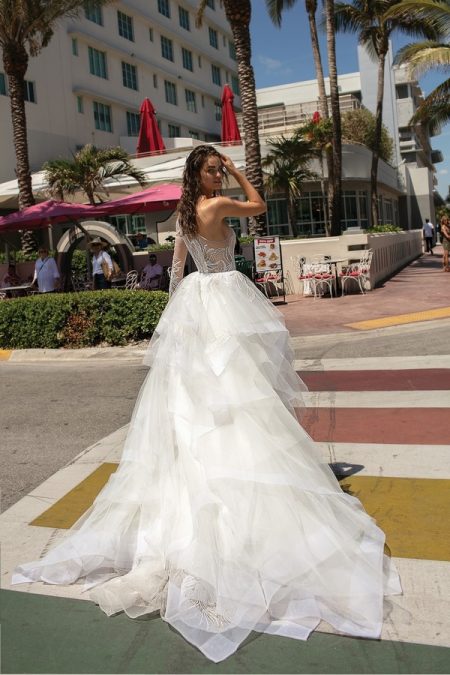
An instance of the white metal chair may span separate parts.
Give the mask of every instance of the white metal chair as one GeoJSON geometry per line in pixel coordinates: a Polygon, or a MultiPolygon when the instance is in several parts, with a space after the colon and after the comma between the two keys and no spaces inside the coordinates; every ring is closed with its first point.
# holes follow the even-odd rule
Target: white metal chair
{"type": "Polygon", "coordinates": [[[365,294],[367,285],[370,287],[370,271],[373,255],[373,251],[369,249],[369,250],[363,252],[360,261],[351,264],[344,269],[340,274],[341,292],[344,296],[345,287],[346,283],[351,280],[355,281],[358,285],[359,289],[362,294],[365,294]]]}
{"type": "Polygon", "coordinates": [[[131,270],[127,273],[126,277],[125,286],[125,290],[135,290],[137,286],[138,282],[138,272],[135,270],[131,270]]]}
{"type": "Polygon", "coordinates": [[[335,278],[330,264],[325,262],[310,263],[310,270],[311,275],[310,282],[313,292],[315,298],[320,297],[323,295],[325,289],[327,289],[331,297],[333,297],[333,291],[335,284],[335,278]]]}

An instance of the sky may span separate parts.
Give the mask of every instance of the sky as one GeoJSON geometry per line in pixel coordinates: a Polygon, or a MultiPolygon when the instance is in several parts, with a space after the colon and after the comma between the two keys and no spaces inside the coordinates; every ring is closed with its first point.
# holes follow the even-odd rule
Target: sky
{"type": "MultiPolygon", "coordinates": [[[[299,81],[315,79],[315,73],[310,40],[309,28],[303,0],[299,0],[294,7],[284,13],[281,29],[274,26],[269,17],[264,0],[253,0],[251,29],[252,45],[252,61],[255,73],[256,87],[260,88],[299,81]]],[[[432,148],[441,150],[445,161],[436,164],[437,188],[444,200],[449,191],[450,179],[450,124],[447,124],[438,136],[432,137],[432,148]]],[[[336,40],[338,74],[358,72],[357,49],[357,38],[349,34],[338,34],[336,40]]],[[[444,79],[445,75],[436,71],[431,71],[419,80],[422,89],[425,95],[444,79]]],[[[398,48],[412,40],[399,34],[393,34],[394,55],[398,48]]],[[[327,76],[325,34],[320,32],[321,49],[325,72],[327,76]]],[[[319,2],[318,19],[322,3],[319,2]]]]}

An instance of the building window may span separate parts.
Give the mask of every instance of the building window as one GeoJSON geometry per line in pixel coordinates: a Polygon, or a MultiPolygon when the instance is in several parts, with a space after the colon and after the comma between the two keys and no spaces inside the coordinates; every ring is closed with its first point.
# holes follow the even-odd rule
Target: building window
{"type": "Polygon", "coordinates": [[[134,41],[134,37],[133,18],[130,16],[118,10],[117,12],[118,28],[119,35],[131,41],[134,41]]]}
{"type": "Polygon", "coordinates": [[[85,8],[85,18],[99,25],[103,25],[102,7],[93,5],[91,6],[87,5],[85,8]]]}
{"type": "Polygon", "coordinates": [[[90,73],[97,76],[102,78],[107,79],[107,66],[106,53],[95,49],[89,46],[88,50],[89,56],[89,61],[90,73]]]}
{"type": "Polygon", "coordinates": [[[205,106],[205,99],[203,93],[201,96],[201,104],[204,109],[205,106]]]}
{"type": "Polygon", "coordinates": [[[179,6],[179,23],[181,27],[188,31],[190,31],[190,19],[189,12],[185,9],[183,7],[179,6]]]}
{"type": "Polygon", "coordinates": [[[196,113],[197,111],[196,96],[195,92],[187,89],[186,88],[185,93],[186,104],[188,111],[196,113]]]}
{"type": "Polygon", "coordinates": [[[409,97],[409,89],[407,84],[397,84],[396,87],[396,98],[399,99],[404,99],[409,97]]]}
{"type": "Polygon", "coordinates": [[[158,88],[158,79],[156,74],[153,74],[153,84],[154,88],[158,88]]]}
{"type": "Polygon", "coordinates": [[[93,104],[95,129],[103,131],[112,132],[112,122],[111,107],[107,105],[94,101],[93,104]]]}
{"type": "Polygon", "coordinates": [[[5,96],[7,95],[7,91],[6,78],[4,73],[0,73],[0,95],[4,95],[5,96]]]}
{"type": "Polygon", "coordinates": [[[206,5],[213,10],[215,10],[215,0],[206,0],[206,5]]]}
{"type": "Polygon", "coordinates": [[[193,63],[192,52],[184,48],[182,48],[182,57],[183,67],[188,70],[192,72],[193,70],[193,63]]]}
{"type": "Polygon", "coordinates": [[[289,234],[288,216],[287,209],[287,203],[285,199],[269,199],[267,202],[267,209],[268,227],[270,235],[285,235],[289,234]]]}
{"type": "Polygon", "coordinates": [[[165,98],[166,102],[171,103],[169,104],[177,105],[177,98],[176,85],[173,83],[166,80],[165,81],[164,83],[165,87],[165,98]]]}
{"type": "Polygon", "coordinates": [[[169,0],[158,0],[158,9],[159,13],[167,17],[168,18],[170,18],[170,9],[169,0]]]}
{"type": "Polygon", "coordinates": [[[163,36],[161,36],[161,51],[163,58],[172,61],[174,60],[173,55],[173,45],[172,40],[169,39],[163,36]]]}
{"type": "Polygon", "coordinates": [[[218,49],[218,35],[216,30],[210,27],[209,28],[209,42],[211,46],[217,49],[218,49]]]}
{"type": "Polygon", "coordinates": [[[122,72],[123,86],[138,91],[137,78],[137,68],[133,65],[122,61],[122,72]]]}
{"type": "Polygon", "coordinates": [[[213,64],[211,65],[212,79],[213,83],[219,86],[221,86],[221,75],[220,68],[218,67],[213,64]]]}
{"type": "Polygon", "coordinates": [[[168,130],[169,138],[181,137],[180,136],[180,127],[176,125],[168,124],[168,130]]]}
{"type": "Polygon", "coordinates": [[[200,139],[200,135],[199,132],[193,130],[189,130],[189,136],[193,139],[199,140],[200,139]]]}
{"type": "Polygon", "coordinates": [[[72,38],[72,52],[73,56],[78,56],[78,42],[76,38],[72,38]]]}
{"type": "Polygon", "coordinates": [[[132,112],[126,111],[127,131],[127,136],[138,136],[140,127],[140,117],[139,113],[132,112]]]}
{"type": "Polygon", "coordinates": [[[153,28],[151,27],[149,27],[149,39],[152,43],[154,39],[154,37],[153,28]]]}
{"type": "Polygon", "coordinates": [[[219,101],[215,101],[214,104],[215,116],[215,120],[217,121],[221,121],[222,117],[222,109],[221,102],[219,101]]]}
{"type": "Polygon", "coordinates": [[[229,51],[229,55],[231,59],[236,60],[236,51],[235,46],[233,42],[229,41],[228,46],[229,51]]]}
{"type": "Polygon", "coordinates": [[[81,96],[77,96],[77,109],[78,113],[83,114],[84,112],[84,104],[83,97],[81,96]]]}
{"type": "Polygon", "coordinates": [[[239,82],[238,77],[233,75],[231,79],[231,84],[233,93],[237,96],[240,96],[239,82]]]}
{"type": "Polygon", "coordinates": [[[202,62],[201,57],[202,56],[198,55],[198,67],[201,68],[202,66],[202,62]]]}
{"type": "Polygon", "coordinates": [[[24,83],[24,97],[25,101],[30,102],[36,103],[35,88],[34,82],[29,81],[25,80],[24,83]]]}

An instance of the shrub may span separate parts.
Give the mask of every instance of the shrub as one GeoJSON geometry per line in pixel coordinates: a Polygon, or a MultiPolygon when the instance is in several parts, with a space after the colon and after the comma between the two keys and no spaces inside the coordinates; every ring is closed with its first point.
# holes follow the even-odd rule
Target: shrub
{"type": "Polygon", "coordinates": [[[383,225],[378,225],[367,229],[366,232],[369,233],[376,233],[397,232],[403,232],[403,231],[400,227],[390,224],[385,224],[383,225]]]}
{"type": "Polygon", "coordinates": [[[150,338],[168,301],[168,295],[163,292],[105,290],[94,292],[45,294],[13,299],[0,302],[0,347],[12,349],[37,348],[56,348],[61,347],[76,348],[106,343],[110,345],[121,345],[150,338]]]}

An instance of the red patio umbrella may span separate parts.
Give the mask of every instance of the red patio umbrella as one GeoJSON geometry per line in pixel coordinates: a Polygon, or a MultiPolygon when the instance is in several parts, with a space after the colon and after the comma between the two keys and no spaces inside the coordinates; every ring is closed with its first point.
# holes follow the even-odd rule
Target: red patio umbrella
{"type": "Polygon", "coordinates": [[[222,143],[240,143],[241,139],[235,113],[233,107],[234,94],[228,85],[225,84],[222,95],[222,116],[221,137],[222,143]]]}
{"type": "Polygon", "coordinates": [[[130,195],[125,197],[94,206],[96,217],[118,214],[133,214],[157,211],[162,211],[172,208],[174,210],[181,196],[181,187],[175,184],[161,184],[130,195]]]}
{"type": "Polygon", "coordinates": [[[155,110],[150,100],[147,97],[142,103],[140,110],[140,114],[141,118],[139,135],[137,147],[137,154],[147,153],[151,152],[164,151],[165,147],[158,127],[155,115],[155,110]]]}
{"type": "Polygon", "coordinates": [[[0,234],[3,232],[13,232],[22,229],[39,229],[47,227],[53,223],[73,221],[94,217],[95,213],[95,206],[80,204],[67,203],[53,200],[48,200],[23,209],[6,216],[0,217],[0,234]]]}

